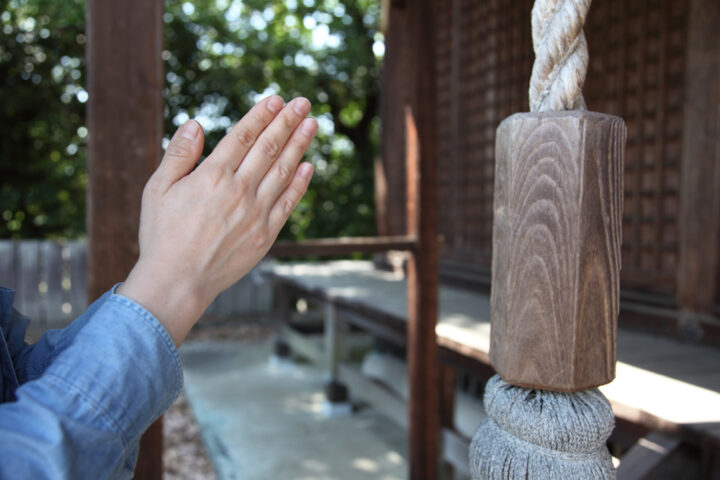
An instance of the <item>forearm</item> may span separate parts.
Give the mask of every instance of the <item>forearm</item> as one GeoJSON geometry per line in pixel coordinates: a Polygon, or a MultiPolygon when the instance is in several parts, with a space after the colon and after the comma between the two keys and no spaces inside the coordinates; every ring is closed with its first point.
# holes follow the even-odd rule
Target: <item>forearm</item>
{"type": "Polygon", "coordinates": [[[53,360],[41,376],[22,385],[16,392],[17,401],[0,405],[0,478],[128,478],[134,464],[136,443],[143,431],[174,401],[182,386],[182,372],[176,349],[164,328],[142,307],[118,295],[108,295],[70,342],[53,360]]]}

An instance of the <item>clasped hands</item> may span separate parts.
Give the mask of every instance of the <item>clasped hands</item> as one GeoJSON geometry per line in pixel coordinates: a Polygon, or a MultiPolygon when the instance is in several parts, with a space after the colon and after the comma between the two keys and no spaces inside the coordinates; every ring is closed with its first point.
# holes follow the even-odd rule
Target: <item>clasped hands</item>
{"type": "Polygon", "coordinates": [[[218,294],[246,275],[267,252],[309,185],[314,170],[309,163],[298,164],[317,131],[317,122],[307,117],[312,106],[306,98],[296,98],[285,105],[279,96],[274,95],[257,103],[221,141],[209,156],[195,169],[204,143],[202,128],[192,119],[179,128],[171,140],[161,163],[146,185],[143,194],[139,235],[140,257],[126,280],[116,292],[135,301],[153,314],[166,328],[176,345],[180,344],[200,316],[218,294]]]}

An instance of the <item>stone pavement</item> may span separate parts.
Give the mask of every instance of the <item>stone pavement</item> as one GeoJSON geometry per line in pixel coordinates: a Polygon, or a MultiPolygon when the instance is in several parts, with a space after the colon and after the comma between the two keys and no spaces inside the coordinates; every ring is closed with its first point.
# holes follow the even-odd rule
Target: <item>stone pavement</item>
{"type": "Polygon", "coordinates": [[[214,340],[198,340],[185,343],[181,349],[181,356],[185,369],[185,391],[220,480],[404,480],[407,476],[406,447],[406,432],[369,407],[360,409],[352,415],[328,418],[323,414],[323,391],[325,376],[319,368],[305,364],[274,363],[270,361],[270,341],[238,342],[214,340]]]}

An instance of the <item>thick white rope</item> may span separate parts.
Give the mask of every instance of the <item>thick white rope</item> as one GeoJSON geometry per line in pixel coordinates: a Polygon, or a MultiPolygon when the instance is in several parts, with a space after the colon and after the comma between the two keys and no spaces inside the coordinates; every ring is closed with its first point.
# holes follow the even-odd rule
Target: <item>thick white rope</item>
{"type": "Polygon", "coordinates": [[[582,91],[586,76],[588,63],[588,49],[583,27],[592,0],[536,0],[532,12],[532,29],[533,45],[536,56],[531,77],[529,90],[530,108],[532,112],[586,109],[582,91]]]}

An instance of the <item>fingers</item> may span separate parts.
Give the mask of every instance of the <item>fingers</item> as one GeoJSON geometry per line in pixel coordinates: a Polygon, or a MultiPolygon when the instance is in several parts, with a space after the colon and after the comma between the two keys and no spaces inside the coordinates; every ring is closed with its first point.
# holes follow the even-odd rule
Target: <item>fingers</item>
{"type": "Polygon", "coordinates": [[[162,161],[155,174],[153,175],[154,181],[159,182],[159,186],[165,191],[173,184],[186,175],[194,168],[198,161],[202,151],[204,137],[201,125],[194,120],[190,120],[177,130],[169,143],[162,161]]]}
{"type": "Polygon", "coordinates": [[[297,169],[290,183],[285,189],[275,202],[270,211],[269,218],[269,225],[272,231],[277,234],[285,223],[305,193],[312,177],[313,171],[312,165],[308,163],[302,163],[297,169]]]}
{"type": "Polygon", "coordinates": [[[306,118],[293,133],[278,158],[261,181],[257,189],[257,198],[271,207],[280,194],[284,191],[293,178],[297,166],[303,155],[309,146],[317,131],[317,122],[313,119],[306,118]]]}
{"type": "Polygon", "coordinates": [[[258,137],[282,109],[284,103],[281,97],[273,95],[256,104],[232,129],[220,142],[206,161],[208,164],[221,163],[229,165],[233,171],[236,170],[255,143],[258,137]]]}
{"type": "Polygon", "coordinates": [[[301,97],[295,99],[289,103],[260,135],[237,170],[236,177],[242,177],[245,184],[257,186],[266,174],[271,166],[279,157],[283,151],[288,140],[298,126],[310,111],[311,105],[307,99],[301,97]]]}

